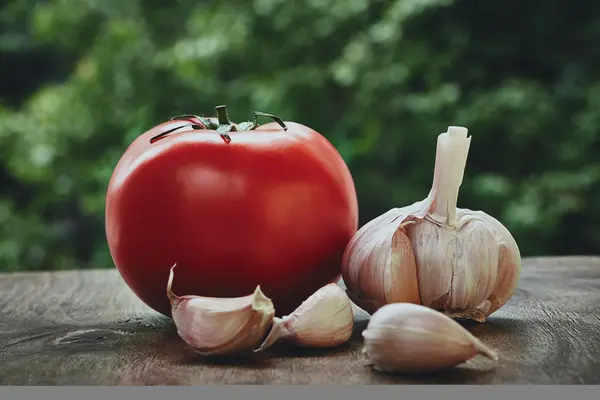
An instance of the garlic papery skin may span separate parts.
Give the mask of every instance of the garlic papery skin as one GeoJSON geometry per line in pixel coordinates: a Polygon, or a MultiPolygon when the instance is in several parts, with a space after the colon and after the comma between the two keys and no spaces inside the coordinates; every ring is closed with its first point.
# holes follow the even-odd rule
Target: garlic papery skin
{"type": "Polygon", "coordinates": [[[518,246],[511,234],[499,221],[482,211],[457,208],[458,193],[462,181],[471,139],[466,128],[450,126],[447,132],[438,135],[433,183],[428,197],[409,206],[392,209],[361,227],[349,243],[345,251],[342,264],[342,274],[350,299],[370,314],[386,304],[403,302],[423,305],[443,312],[450,316],[484,322],[489,315],[504,305],[515,291],[521,274],[521,258],[518,246]]]}
{"type": "Polygon", "coordinates": [[[367,327],[362,333],[364,340],[364,352],[375,369],[390,373],[421,373],[438,371],[455,366],[471,359],[478,355],[482,355],[494,361],[498,360],[498,355],[453,319],[428,307],[409,303],[396,303],[383,306],[372,315],[367,327]]]}
{"type": "Polygon", "coordinates": [[[334,283],[323,286],[306,300],[291,314],[282,318],[275,317],[271,330],[266,338],[257,351],[263,351],[280,340],[284,340],[299,346],[310,347],[336,347],[348,341],[352,335],[354,324],[354,315],[351,301],[341,287],[334,283]]]}
{"type": "Polygon", "coordinates": [[[271,300],[263,294],[258,285],[253,294],[247,296],[234,298],[218,298],[195,296],[176,296],[172,291],[172,286],[175,265],[170,272],[167,287],[167,292],[172,308],[172,316],[177,328],[179,336],[198,353],[205,356],[212,355],[227,355],[239,353],[250,352],[257,348],[271,327],[275,312],[274,306],[271,300]]]}
{"type": "Polygon", "coordinates": [[[367,312],[372,313],[385,304],[399,302],[420,303],[420,299],[415,258],[411,243],[406,234],[406,226],[413,222],[401,223],[395,223],[397,215],[391,210],[370,222],[357,232],[347,247],[343,261],[342,274],[348,295],[352,301],[367,312]]]}

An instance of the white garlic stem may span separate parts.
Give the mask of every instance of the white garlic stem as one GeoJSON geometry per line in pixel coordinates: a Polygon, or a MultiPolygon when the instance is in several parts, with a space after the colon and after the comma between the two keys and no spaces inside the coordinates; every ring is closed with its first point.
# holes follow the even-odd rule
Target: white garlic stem
{"type": "Polygon", "coordinates": [[[347,342],[351,337],[354,325],[354,316],[351,301],[342,289],[335,282],[322,287],[307,299],[291,314],[282,318],[274,318],[272,327],[267,337],[256,351],[262,351],[273,345],[280,340],[285,340],[300,346],[313,347],[335,347],[347,342]]]}
{"type": "Polygon", "coordinates": [[[364,341],[364,350],[370,362],[376,369],[391,373],[418,373],[431,372],[449,368],[460,364],[473,358],[479,354],[495,361],[499,360],[497,354],[450,317],[424,306],[406,303],[396,303],[383,306],[373,314],[366,329],[363,333],[364,341]]]}
{"type": "Polygon", "coordinates": [[[467,129],[460,127],[451,127],[448,128],[447,135],[441,135],[438,142],[435,163],[433,184],[428,201],[432,203],[429,208],[430,213],[433,213],[433,218],[450,226],[456,225],[456,217],[457,201],[460,187],[462,182],[471,140],[467,135],[467,129]]]}
{"type": "Polygon", "coordinates": [[[219,298],[196,296],[177,296],[172,291],[175,265],[170,272],[167,287],[167,295],[172,305],[172,316],[177,328],[179,336],[200,355],[220,355],[250,352],[260,345],[260,341],[264,338],[272,324],[275,311],[272,301],[262,293],[258,286],[253,294],[246,296],[234,298],[219,298]]]}

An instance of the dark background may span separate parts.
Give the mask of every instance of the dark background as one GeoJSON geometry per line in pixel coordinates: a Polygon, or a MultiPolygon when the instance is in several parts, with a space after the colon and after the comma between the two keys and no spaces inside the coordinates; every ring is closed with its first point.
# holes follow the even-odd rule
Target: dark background
{"type": "Polygon", "coordinates": [[[16,0],[1,1],[0,22],[0,270],[39,270],[113,266],[104,236],[104,195],[112,170],[128,144],[138,135],[158,123],[181,113],[211,114],[217,104],[227,104],[232,120],[246,121],[256,109],[306,124],[325,135],[339,150],[353,173],[359,197],[361,224],[392,207],[406,205],[426,197],[431,184],[436,137],[450,125],[468,126],[473,138],[458,206],[487,211],[510,229],[519,244],[523,256],[600,253],[600,133],[600,2],[567,0],[487,1],[465,0],[245,0],[177,1],[153,0],[16,0]]]}

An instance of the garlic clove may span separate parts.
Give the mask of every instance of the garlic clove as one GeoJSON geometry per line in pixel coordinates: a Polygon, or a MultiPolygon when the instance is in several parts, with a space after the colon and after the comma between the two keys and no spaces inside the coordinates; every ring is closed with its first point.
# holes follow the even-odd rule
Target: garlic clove
{"type": "Polygon", "coordinates": [[[272,301],[264,295],[258,286],[252,295],[234,298],[219,298],[195,296],[177,296],[172,291],[175,265],[170,272],[167,287],[167,292],[172,308],[172,316],[177,328],[179,336],[200,355],[224,355],[251,351],[258,347],[272,325],[275,311],[272,301]]]}
{"type": "Polygon", "coordinates": [[[291,314],[282,318],[275,317],[273,325],[270,332],[257,351],[262,351],[273,345],[280,340],[285,340],[300,346],[313,347],[335,347],[348,341],[352,335],[354,324],[354,315],[351,302],[344,290],[334,283],[323,286],[306,300],[291,314]]]}
{"type": "Polygon", "coordinates": [[[498,360],[498,355],[453,319],[428,307],[409,303],[396,303],[385,305],[373,314],[363,334],[364,340],[364,351],[374,368],[381,371],[391,373],[420,373],[437,371],[455,366],[471,359],[478,355],[482,355],[494,361],[498,360]]]}
{"type": "Polygon", "coordinates": [[[385,303],[406,302],[420,304],[420,298],[419,287],[414,282],[418,282],[417,275],[416,261],[412,245],[406,233],[405,227],[409,226],[415,222],[414,221],[404,221],[394,232],[391,239],[391,248],[389,253],[385,279],[385,303]]]}
{"type": "Polygon", "coordinates": [[[413,244],[419,272],[419,288],[421,295],[421,304],[437,310],[441,310],[456,318],[467,318],[483,322],[490,307],[489,299],[497,279],[498,269],[499,249],[494,231],[482,220],[457,211],[457,223],[455,227],[439,226],[428,221],[409,227],[408,234],[413,244]]]}
{"type": "Polygon", "coordinates": [[[387,303],[399,302],[420,303],[416,263],[412,245],[406,233],[406,226],[414,223],[392,209],[386,217],[369,226],[365,226],[363,232],[352,239],[345,252],[342,272],[342,276],[347,286],[349,295],[358,306],[371,313],[387,303]]]}
{"type": "Polygon", "coordinates": [[[506,227],[495,218],[481,211],[470,211],[474,214],[478,215],[481,219],[485,220],[494,231],[500,246],[499,251],[498,272],[495,285],[489,298],[491,305],[487,315],[491,314],[504,305],[512,296],[516,290],[520,277],[522,269],[521,257],[519,248],[514,238],[506,227]]]}
{"type": "MultiPolygon", "coordinates": [[[[342,263],[342,276],[348,290],[360,297],[365,297],[367,288],[374,285],[372,282],[364,284],[360,278],[363,268],[368,264],[367,260],[371,252],[378,248],[374,243],[381,243],[384,235],[377,233],[383,228],[392,224],[397,217],[396,209],[392,209],[369,222],[359,229],[357,233],[352,237],[345,250],[342,263]]],[[[369,297],[381,292],[380,286],[375,285],[375,294],[373,293],[368,293],[369,297]]]]}

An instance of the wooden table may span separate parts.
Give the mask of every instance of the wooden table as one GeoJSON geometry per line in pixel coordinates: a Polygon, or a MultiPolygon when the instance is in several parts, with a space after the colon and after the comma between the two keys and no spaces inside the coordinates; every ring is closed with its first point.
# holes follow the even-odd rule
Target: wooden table
{"type": "Polygon", "coordinates": [[[600,257],[525,259],[520,288],[507,305],[490,317],[486,324],[468,324],[468,328],[501,356],[496,366],[480,357],[449,371],[419,377],[391,376],[370,369],[361,353],[361,333],[369,316],[357,308],[355,334],[349,343],[339,348],[327,350],[309,350],[280,345],[253,359],[212,361],[195,355],[178,336],[171,321],[143,305],[124,284],[116,270],[68,271],[49,273],[20,273],[0,275],[0,383],[15,385],[179,385],[275,383],[280,384],[320,384],[458,383],[462,384],[523,383],[546,384],[600,384],[600,257]]]}

